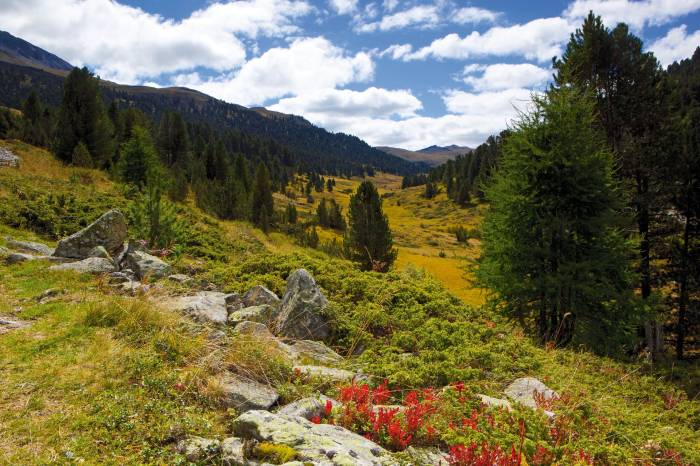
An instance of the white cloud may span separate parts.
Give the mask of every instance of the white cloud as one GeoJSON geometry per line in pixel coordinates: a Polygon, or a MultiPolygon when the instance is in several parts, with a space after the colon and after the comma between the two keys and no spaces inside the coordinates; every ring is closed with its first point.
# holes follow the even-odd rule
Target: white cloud
{"type": "Polygon", "coordinates": [[[664,66],[668,66],[672,63],[692,56],[696,49],[700,44],[700,29],[688,35],[686,25],[682,25],[669,30],[665,36],[652,43],[649,48],[664,66]]]}
{"type": "Polygon", "coordinates": [[[386,11],[394,11],[399,4],[399,0],[384,0],[383,2],[383,6],[386,11]]]}
{"type": "Polygon", "coordinates": [[[370,32],[378,30],[382,31],[386,31],[403,28],[411,26],[430,27],[437,25],[440,21],[439,9],[435,6],[431,5],[418,5],[406,10],[389,15],[383,17],[380,21],[362,24],[358,25],[357,30],[361,32],[370,32]]]}
{"type": "Polygon", "coordinates": [[[389,55],[395,60],[399,59],[408,54],[412,51],[412,46],[409,44],[396,44],[390,46],[383,51],[379,52],[379,56],[383,57],[384,56],[389,55]]]}
{"type": "Polygon", "coordinates": [[[362,91],[356,91],[345,89],[328,89],[283,99],[269,108],[277,111],[302,115],[308,118],[322,119],[326,115],[332,115],[336,117],[384,117],[399,116],[403,117],[414,116],[416,111],[422,108],[421,102],[408,90],[391,90],[371,87],[362,91]]]}
{"type": "Polygon", "coordinates": [[[549,61],[552,57],[561,53],[562,45],[568,38],[574,26],[562,17],[536,19],[524,24],[520,24],[507,27],[493,27],[482,33],[475,31],[463,38],[456,33],[452,33],[435,40],[429,45],[411,53],[405,53],[398,57],[406,61],[424,59],[431,56],[437,58],[466,59],[472,57],[497,56],[522,56],[530,60],[536,60],[542,62],[549,61]]]}
{"type": "Polygon", "coordinates": [[[691,13],[700,9],[700,0],[644,0],[640,1],[624,0],[576,0],[565,10],[564,15],[573,20],[579,21],[586,16],[592,10],[596,15],[600,15],[607,26],[613,27],[620,22],[625,22],[634,29],[639,30],[648,25],[660,25],[665,24],[676,18],[691,13]]]}
{"type": "Polygon", "coordinates": [[[299,31],[292,20],[311,12],[312,7],[304,1],[292,0],[249,0],[210,4],[181,21],[175,21],[109,0],[4,0],[0,13],[0,27],[56,54],[76,65],[89,64],[104,78],[126,83],[133,83],[165,73],[191,70],[197,67],[204,67],[219,71],[230,70],[242,64],[247,56],[245,46],[238,37],[281,36],[299,31]]]}
{"type": "Polygon", "coordinates": [[[530,103],[531,97],[533,91],[521,88],[514,88],[498,91],[491,91],[487,92],[473,93],[457,90],[448,91],[443,97],[444,102],[449,112],[466,115],[500,119],[504,122],[513,119],[517,114],[517,108],[522,109],[530,103]]]}
{"type": "Polygon", "coordinates": [[[229,102],[233,102],[243,105],[260,105],[271,99],[289,96],[305,94],[372,79],[374,70],[374,65],[370,56],[363,51],[351,56],[344,50],[337,47],[323,37],[295,39],[288,47],[272,48],[261,55],[247,62],[237,72],[205,80],[190,75],[176,78],[173,83],[193,88],[229,102]]]}
{"type": "Polygon", "coordinates": [[[502,63],[485,66],[472,64],[466,65],[463,72],[464,76],[463,81],[476,91],[489,91],[510,89],[517,88],[531,88],[541,86],[548,81],[551,76],[551,70],[539,67],[530,63],[512,64],[506,64],[502,63]],[[482,72],[480,76],[474,76],[478,72],[482,72]]]}
{"type": "Polygon", "coordinates": [[[494,23],[500,15],[500,13],[481,8],[473,7],[464,7],[452,13],[451,20],[458,24],[476,24],[484,22],[487,23],[494,23]]]}
{"type": "Polygon", "coordinates": [[[351,13],[355,11],[358,4],[358,0],[330,0],[330,5],[337,13],[342,15],[351,13]]]}

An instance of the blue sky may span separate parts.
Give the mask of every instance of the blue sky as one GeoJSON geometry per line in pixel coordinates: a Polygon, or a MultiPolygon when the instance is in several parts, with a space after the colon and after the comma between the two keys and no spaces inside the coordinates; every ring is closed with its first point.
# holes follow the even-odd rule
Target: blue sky
{"type": "Polygon", "coordinates": [[[103,78],[123,83],[162,86],[180,85],[194,88],[229,102],[298,114],[327,129],[355,134],[373,144],[417,149],[433,144],[475,145],[506,127],[520,109],[526,108],[532,93],[544,89],[551,75],[551,57],[560,53],[569,36],[591,8],[610,26],[625,21],[664,65],[689,56],[700,43],[700,0],[459,1],[455,0],[239,0],[0,0],[0,28],[30,41],[78,65],[88,65],[103,78]]]}

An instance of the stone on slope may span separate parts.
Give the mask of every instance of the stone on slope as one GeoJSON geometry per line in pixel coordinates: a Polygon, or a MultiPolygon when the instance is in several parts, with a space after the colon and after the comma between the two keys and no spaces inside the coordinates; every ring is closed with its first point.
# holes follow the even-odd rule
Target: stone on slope
{"type": "Polygon", "coordinates": [[[245,458],[244,442],[240,439],[235,437],[230,437],[223,440],[221,444],[221,461],[224,466],[246,466],[251,463],[245,458]]]}
{"type": "Polygon", "coordinates": [[[104,246],[99,245],[101,246],[97,246],[90,251],[89,256],[90,257],[94,257],[103,258],[111,260],[113,260],[109,253],[104,247],[104,246]]]}
{"type": "Polygon", "coordinates": [[[276,411],[276,414],[290,416],[298,416],[309,420],[314,417],[323,415],[327,401],[330,401],[333,407],[342,407],[341,403],[324,395],[320,394],[320,395],[301,399],[286,405],[276,411]]]}
{"type": "Polygon", "coordinates": [[[183,274],[174,274],[168,276],[168,280],[178,283],[183,284],[192,281],[192,279],[190,276],[183,274]]]}
{"type": "Polygon", "coordinates": [[[298,269],[288,276],[286,292],[280,305],[280,310],[276,323],[276,333],[282,336],[297,339],[322,340],[329,335],[329,325],[323,313],[328,304],[326,297],[322,294],[313,277],[304,269],[298,269]]]}
{"type": "Polygon", "coordinates": [[[7,265],[11,265],[23,262],[31,261],[39,258],[38,257],[30,254],[23,253],[19,253],[15,252],[16,253],[11,253],[5,257],[5,262],[7,265]]]}
{"type": "Polygon", "coordinates": [[[234,434],[241,438],[287,445],[295,449],[299,455],[299,460],[319,465],[362,466],[395,465],[399,463],[392,458],[389,452],[373,442],[342,427],[328,424],[315,424],[301,417],[276,414],[260,410],[251,410],[238,417],[234,422],[234,434]]]}
{"type": "Polygon", "coordinates": [[[60,240],[53,255],[58,257],[62,257],[82,259],[88,257],[91,251],[97,246],[103,246],[110,255],[114,256],[119,250],[123,248],[123,244],[127,236],[127,226],[126,221],[122,213],[117,210],[110,210],[104,214],[94,222],[83,229],[67,237],[60,240]]]}
{"type": "Polygon", "coordinates": [[[341,382],[347,382],[353,380],[364,380],[366,377],[347,370],[323,366],[303,365],[298,365],[293,367],[293,370],[309,377],[325,379],[341,382]]]}
{"type": "Polygon", "coordinates": [[[228,407],[233,407],[239,412],[244,412],[250,410],[267,410],[277,402],[279,395],[275,389],[267,385],[262,384],[254,380],[232,373],[228,373],[221,378],[220,382],[224,396],[223,404],[228,407]]]}
{"type": "Polygon", "coordinates": [[[89,273],[98,274],[114,272],[115,270],[115,265],[111,260],[97,257],[90,257],[79,261],[55,265],[49,267],[50,270],[59,271],[65,271],[70,270],[82,273],[89,273]]]}
{"type": "Polygon", "coordinates": [[[0,335],[29,326],[29,323],[22,321],[14,319],[7,318],[0,315],[0,335]]]}
{"type": "Polygon", "coordinates": [[[188,461],[193,462],[199,462],[208,461],[213,462],[218,457],[221,450],[221,444],[218,440],[193,436],[179,441],[177,445],[177,451],[185,456],[188,461]]]}
{"type": "Polygon", "coordinates": [[[525,406],[535,409],[538,407],[535,400],[535,393],[539,393],[546,401],[558,396],[556,392],[550,389],[538,379],[531,377],[524,377],[514,380],[505,390],[505,394],[513,400],[525,406]]]}
{"type": "Polygon", "coordinates": [[[9,239],[5,242],[7,247],[18,251],[26,252],[35,254],[48,256],[53,254],[54,250],[48,246],[44,244],[36,242],[26,241],[22,241],[9,239]]]}
{"type": "Polygon", "coordinates": [[[163,278],[171,273],[171,266],[160,259],[152,255],[142,251],[136,251],[126,254],[126,265],[135,272],[136,276],[140,279],[148,278],[155,279],[163,278]]]}
{"type": "Polygon", "coordinates": [[[246,321],[242,321],[235,326],[233,330],[233,335],[246,336],[252,336],[256,338],[264,339],[268,339],[278,341],[274,336],[264,324],[258,322],[246,321]]]}
{"type": "Polygon", "coordinates": [[[406,449],[406,453],[410,456],[414,463],[413,464],[424,466],[447,466],[450,464],[448,460],[449,455],[435,448],[419,448],[411,446],[406,449]]]}
{"type": "Polygon", "coordinates": [[[183,296],[172,299],[167,304],[175,310],[180,311],[189,316],[196,321],[204,323],[225,324],[227,319],[227,312],[225,304],[225,293],[205,291],[193,295],[183,296]]]}
{"type": "Polygon", "coordinates": [[[274,309],[268,305],[264,304],[254,306],[246,307],[229,313],[228,320],[229,325],[235,326],[241,322],[246,321],[262,323],[270,322],[273,317],[274,309]]]}
{"type": "Polygon", "coordinates": [[[504,399],[496,398],[492,397],[482,394],[477,394],[476,397],[479,398],[482,404],[491,407],[502,407],[509,411],[511,410],[511,405],[509,401],[504,399]]]}
{"type": "Polygon", "coordinates": [[[309,360],[325,364],[332,364],[341,362],[343,359],[341,356],[321,342],[309,340],[296,340],[288,343],[288,347],[294,359],[302,364],[309,360]]]}
{"type": "Polygon", "coordinates": [[[242,298],[242,302],[244,307],[264,305],[268,305],[276,308],[280,302],[280,298],[273,292],[261,285],[256,285],[245,293],[242,298]]]}

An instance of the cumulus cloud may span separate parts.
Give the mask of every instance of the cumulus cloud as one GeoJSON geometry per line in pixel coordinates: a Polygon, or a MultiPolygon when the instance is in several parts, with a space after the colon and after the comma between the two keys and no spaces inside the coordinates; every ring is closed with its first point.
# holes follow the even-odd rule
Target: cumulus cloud
{"type": "Polygon", "coordinates": [[[650,49],[664,66],[668,66],[672,63],[692,56],[696,49],[700,44],[700,29],[688,35],[686,25],[682,25],[668,31],[666,35],[651,44],[650,49]]]}
{"type": "Polygon", "coordinates": [[[477,7],[464,7],[454,12],[451,18],[454,23],[461,24],[495,23],[501,13],[477,7]]]}
{"type": "Polygon", "coordinates": [[[433,5],[418,5],[403,11],[384,16],[380,21],[362,24],[358,25],[357,29],[359,32],[386,31],[403,28],[411,26],[430,27],[437,25],[440,21],[439,9],[433,5]]]}
{"type": "Polygon", "coordinates": [[[539,67],[530,63],[512,64],[492,64],[487,66],[475,64],[466,65],[463,71],[464,76],[463,81],[476,91],[489,91],[519,88],[531,88],[541,86],[547,82],[551,76],[551,70],[539,67]],[[475,75],[480,72],[479,76],[475,75]]]}
{"type": "Polygon", "coordinates": [[[322,119],[328,114],[338,117],[388,117],[395,116],[406,117],[415,115],[415,112],[422,108],[422,103],[414,96],[410,90],[389,90],[374,87],[370,87],[362,91],[356,91],[345,89],[329,89],[282,99],[270,108],[279,112],[298,114],[317,119],[322,119]]]}
{"type": "Polygon", "coordinates": [[[342,15],[351,13],[355,11],[358,4],[358,0],[330,0],[330,5],[337,13],[342,15]]]}
{"type": "Polygon", "coordinates": [[[639,30],[648,25],[660,25],[668,23],[674,19],[691,13],[700,9],[700,0],[644,0],[640,1],[624,0],[576,0],[565,10],[564,15],[572,20],[579,21],[592,11],[601,16],[606,24],[612,27],[621,22],[625,22],[634,29],[639,30]]]}
{"type": "Polygon", "coordinates": [[[435,40],[429,45],[412,52],[403,51],[396,57],[406,61],[425,59],[429,57],[439,58],[464,59],[473,57],[496,56],[522,56],[529,60],[536,60],[542,62],[549,61],[552,57],[561,53],[563,43],[567,40],[573,28],[572,24],[564,18],[555,17],[537,19],[524,24],[519,24],[506,27],[493,27],[482,33],[475,31],[462,38],[455,32],[435,40]]]}
{"type": "Polygon", "coordinates": [[[374,71],[373,61],[367,53],[362,52],[352,55],[322,37],[296,39],[286,47],[271,48],[261,55],[245,63],[240,69],[233,73],[203,80],[197,75],[187,75],[175,78],[174,84],[190,87],[227,101],[247,105],[261,105],[271,99],[309,93],[372,79],[374,71]]]}
{"type": "Polygon", "coordinates": [[[188,70],[203,67],[218,71],[230,70],[242,64],[246,58],[246,50],[241,38],[255,38],[259,36],[281,36],[297,32],[293,19],[310,13],[312,7],[303,0],[249,0],[210,4],[180,21],[175,21],[109,0],[5,0],[0,11],[0,29],[6,30],[55,53],[76,65],[90,64],[103,78],[131,84],[161,74],[188,70]]]}

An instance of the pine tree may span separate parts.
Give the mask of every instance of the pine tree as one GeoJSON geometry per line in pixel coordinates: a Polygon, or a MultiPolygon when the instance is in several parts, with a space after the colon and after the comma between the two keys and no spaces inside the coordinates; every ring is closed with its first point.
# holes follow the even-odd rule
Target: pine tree
{"type": "Polygon", "coordinates": [[[24,102],[22,106],[22,122],[21,139],[33,145],[44,147],[48,146],[49,136],[49,124],[45,115],[45,109],[35,91],[33,90],[24,102]]]}
{"type": "Polygon", "coordinates": [[[398,252],[393,247],[393,241],[388,219],[382,210],[382,201],[376,188],[372,182],[364,181],[359,186],[355,194],[351,195],[349,207],[349,227],[345,240],[345,246],[352,260],[358,262],[363,270],[372,270],[382,272],[386,272],[396,259],[398,252]]]}
{"type": "Polygon", "coordinates": [[[290,203],[289,203],[286,208],[285,213],[285,218],[287,223],[290,224],[295,224],[297,223],[298,215],[297,210],[294,204],[290,203]]]}
{"type": "Polygon", "coordinates": [[[149,182],[149,178],[153,171],[157,169],[157,157],[155,148],[149,133],[145,129],[137,127],[133,129],[133,135],[124,145],[121,151],[121,156],[117,168],[121,181],[134,185],[139,188],[144,188],[149,182]]]}
{"type": "Polygon", "coordinates": [[[482,254],[477,272],[479,283],[490,291],[490,300],[507,315],[535,325],[537,334],[542,341],[566,345],[575,337],[601,350],[618,350],[616,345],[633,332],[636,315],[631,305],[630,246],[617,228],[625,222],[619,213],[622,203],[613,174],[613,159],[595,125],[593,103],[581,93],[567,89],[550,91],[547,96],[534,98],[534,111],[523,115],[503,148],[501,164],[493,183],[487,190],[490,207],[483,226],[482,254]]]}
{"type": "Polygon", "coordinates": [[[185,123],[180,114],[172,111],[167,111],[163,116],[160,123],[157,136],[157,147],[163,163],[168,167],[183,159],[185,155],[189,150],[189,140],[185,123]]]}
{"type": "Polygon", "coordinates": [[[73,152],[72,159],[72,164],[75,166],[80,167],[93,168],[93,163],[92,158],[88,150],[86,145],[81,141],[76,146],[73,152]]]}
{"type": "Polygon", "coordinates": [[[317,221],[319,225],[324,226],[328,226],[329,222],[328,208],[327,207],[326,199],[321,199],[316,211],[317,221]]]}
{"type": "Polygon", "coordinates": [[[81,141],[85,143],[97,167],[108,166],[112,161],[112,157],[114,152],[113,137],[114,128],[106,113],[99,89],[99,80],[86,68],[74,68],[67,77],[64,83],[64,93],[59,113],[56,133],[57,137],[55,152],[59,158],[66,162],[70,162],[76,145],[81,141]]]}
{"type": "Polygon", "coordinates": [[[263,222],[267,221],[269,228],[269,223],[272,216],[274,206],[270,182],[269,173],[264,163],[260,162],[257,168],[255,176],[255,184],[253,188],[252,199],[252,221],[256,226],[263,227],[263,222]]]}

